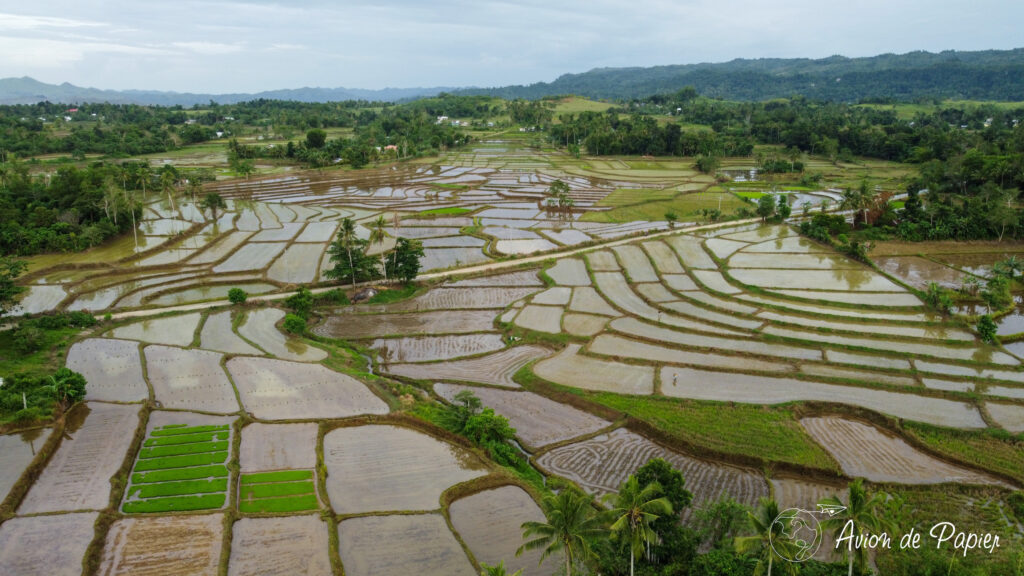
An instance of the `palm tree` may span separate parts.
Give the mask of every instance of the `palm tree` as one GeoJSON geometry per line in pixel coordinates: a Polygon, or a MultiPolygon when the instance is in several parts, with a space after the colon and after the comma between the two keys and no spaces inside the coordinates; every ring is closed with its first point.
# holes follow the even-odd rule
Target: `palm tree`
{"type": "Polygon", "coordinates": [[[632,474],[620,488],[619,493],[606,495],[604,500],[614,506],[607,512],[614,520],[609,529],[616,535],[627,539],[630,550],[630,576],[634,573],[635,555],[644,553],[652,543],[659,544],[660,538],[651,525],[661,516],[669,516],[672,512],[672,506],[666,497],[662,497],[662,486],[655,481],[641,488],[637,478],[632,474]]]}
{"type": "Polygon", "coordinates": [[[177,176],[170,170],[162,170],[160,176],[160,182],[162,190],[167,194],[172,211],[176,210],[173,200],[172,192],[177,182],[177,176]]]}
{"type": "MultiPolygon", "coordinates": [[[[848,524],[853,523],[850,527],[854,535],[865,530],[874,533],[880,532],[891,524],[878,513],[884,504],[886,497],[884,493],[875,494],[869,497],[867,492],[863,485],[863,479],[858,478],[851,483],[848,488],[847,503],[843,503],[839,498],[835,496],[824,499],[818,504],[833,507],[846,508],[822,522],[823,528],[832,528],[837,539],[842,535],[848,524]]],[[[853,576],[855,556],[858,567],[863,568],[866,558],[866,547],[857,547],[852,553],[848,553],[848,575],[853,576]]]]}
{"type": "Polygon", "coordinates": [[[141,185],[143,193],[143,197],[145,200],[147,193],[146,187],[152,176],[151,168],[148,162],[145,162],[138,166],[137,175],[138,180],[141,185]]]}
{"type": "Polygon", "coordinates": [[[380,215],[373,225],[371,231],[369,240],[371,244],[380,243],[382,248],[381,257],[382,270],[384,277],[384,282],[387,283],[386,258],[383,249],[384,238],[386,238],[385,229],[386,224],[383,215],[380,215]]]}
{"type": "Polygon", "coordinates": [[[350,269],[352,272],[352,285],[355,286],[356,280],[355,272],[352,255],[352,245],[356,238],[354,222],[349,218],[344,218],[337,238],[341,241],[343,247],[347,253],[350,269]]]}
{"type": "Polygon", "coordinates": [[[541,562],[561,548],[565,558],[565,576],[571,576],[574,561],[583,561],[593,556],[593,551],[590,546],[589,539],[604,533],[601,522],[590,505],[590,498],[575,490],[567,489],[556,495],[546,496],[540,503],[548,522],[526,522],[521,525],[524,539],[534,538],[525,542],[516,552],[518,557],[525,550],[533,550],[542,549],[541,562]]]}
{"type": "MultiPolygon", "coordinates": [[[[776,501],[768,498],[761,498],[759,507],[756,513],[748,512],[750,523],[754,531],[753,535],[734,538],[734,545],[737,551],[741,553],[759,552],[758,563],[755,573],[760,574],[764,573],[771,576],[773,565],[774,556],[778,554],[777,547],[783,548],[782,552],[788,555],[792,552],[790,543],[782,538],[775,538],[786,528],[784,524],[776,521],[780,515],[780,510],[776,501]]],[[[787,562],[783,566],[786,573],[793,573],[793,564],[787,562]]]]}
{"type": "Polygon", "coordinates": [[[227,205],[223,198],[219,194],[211,192],[207,194],[200,204],[200,208],[203,210],[210,209],[212,214],[212,220],[216,222],[217,218],[217,209],[226,209],[227,205]]]}
{"type": "Polygon", "coordinates": [[[500,561],[496,566],[491,566],[485,563],[481,562],[482,571],[481,572],[481,576],[521,576],[523,570],[519,570],[509,575],[504,565],[504,561],[500,561]]]}

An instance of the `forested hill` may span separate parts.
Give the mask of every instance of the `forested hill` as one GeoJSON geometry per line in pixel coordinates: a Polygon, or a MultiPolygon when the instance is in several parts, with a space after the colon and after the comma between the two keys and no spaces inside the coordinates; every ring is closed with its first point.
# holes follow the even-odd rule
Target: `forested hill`
{"type": "Polygon", "coordinates": [[[212,94],[130,90],[122,91],[85,88],[66,83],[58,85],[43,83],[29,77],[0,79],[0,104],[33,104],[45,101],[71,104],[94,103],[133,104],[171,106],[175,105],[190,106],[197,104],[204,105],[212,101],[222,104],[232,104],[260,99],[269,100],[282,100],[312,103],[355,100],[378,101],[398,101],[433,95],[451,89],[438,87],[428,88],[389,88],[377,90],[338,88],[303,88],[278,90],[254,93],[212,94]]]}
{"type": "Polygon", "coordinates": [[[724,63],[658,66],[646,68],[601,68],[578,74],[566,74],[549,83],[481,89],[466,89],[464,93],[493,95],[508,99],[519,98],[535,99],[551,95],[574,94],[593,98],[630,99],[677,91],[686,86],[692,86],[703,96],[733,100],[763,100],[801,95],[812,99],[853,102],[865,99],[883,99],[910,100],[923,97],[948,99],[1019,100],[1024,96],[1024,47],[1012,50],[932,53],[919,51],[900,55],[890,54],[861,58],[834,56],[823,59],[739,59],[724,63]]]}

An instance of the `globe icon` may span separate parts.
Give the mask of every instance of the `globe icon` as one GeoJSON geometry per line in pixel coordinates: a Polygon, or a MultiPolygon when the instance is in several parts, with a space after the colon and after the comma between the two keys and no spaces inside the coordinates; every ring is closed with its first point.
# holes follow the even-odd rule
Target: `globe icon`
{"type": "Polygon", "coordinates": [[[814,513],[797,508],[789,508],[780,513],[773,523],[769,537],[769,541],[775,553],[782,558],[791,562],[802,562],[812,558],[818,550],[822,541],[822,531],[817,518],[814,513]]]}

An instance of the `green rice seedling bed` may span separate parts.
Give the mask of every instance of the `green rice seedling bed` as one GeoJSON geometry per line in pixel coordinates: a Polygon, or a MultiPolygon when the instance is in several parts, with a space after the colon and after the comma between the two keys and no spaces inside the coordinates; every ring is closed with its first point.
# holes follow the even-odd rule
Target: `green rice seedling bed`
{"type": "Polygon", "coordinates": [[[244,513],[262,513],[295,512],[315,510],[320,506],[314,494],[300,496],[264,499],[249,501],[241,501],[239,504],[240,511],[244,513]]]}
{"type": "Polygon", "coordinates": [[[304,480],[313,480],[313,472],[309,470],[287,470],[282,471],[248,474],[242,476],[240,483],[243,485],[251,484],[277,482],[290,482],[304,480]]]}
{"type": "Polygon", "coordinates": [[[227,451],[220,452],[212,452],[155,458],[139,460],[136,464],[135,471],[138,472],[156,470],[161,470],[223,463],[227,458],[227,451]]]}
{"type": "Polygon", "coordinates": [[[196,434],[188,434],[175,436],[152,438],[147,439],[144,444],[145,447],[164,446],[204,442],[208,442],[220,440],[227,440],[230,434],[227,430],[220,432],[211,432],[196,434]]]}
{"type": "Polygon", "coordinates": [[[256,499],[299,495],[313,493],[315,489],[312,481],[301,481],[297,482],[287,482],[263,484],[248,484],[241,487],[239,496],[240,500],[256,499]]]}
{"type": "Polygon", "coordinates": [[[220,492],[224,493],[227,489],[227,478],[212,479],[193,480],[147,484],[131,487],[127,496],[142,499],[160,498],[158,497],[189,495],[220,492]]]}
{"type": "Polygon", "coordinates": [[[185,468],[178,468],[166,470],[159,470],[148,472],[140,472],[131,475],[131,484],[141,484],[188,480],[211,478],[227,478],[228,474],[227,468],[223,465],[210,465],[185,468]]]}
{"type": "Polygon", "coordinates": [[[228,448],[228,441],[217,441],[215,442],[206,442],[154,447],[141,449],[139,456],[140,460],[171,456],[206,453],[209,452],[225,452],[228,448]]]}
{"type": "Polygon", "coordinates": [[[221,431],[225,431],[229,430],[229,426],[225,425],[211,425],[189,426],[180,425],[182,426],[166,426],[149,432],[151,437],[172,436],[186,434],[192,434],[204,432],[221,431]]]}
{"type": "Polygon", "coordinates": [[[226,494],[205,494],[201,495],[181,496],[129,502],[124,504],[123,509],[124,513],[142,513],[171,512],[214,509],[222,507],[226,500],[226,494]]]}

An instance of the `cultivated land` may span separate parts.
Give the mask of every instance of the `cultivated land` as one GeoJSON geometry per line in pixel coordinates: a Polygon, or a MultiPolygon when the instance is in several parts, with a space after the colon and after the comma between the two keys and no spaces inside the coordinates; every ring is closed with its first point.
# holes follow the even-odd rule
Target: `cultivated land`
{"type": "MultiPolygon", "coordinates": [[[[770,192],[768,183],[717,184],[680,159],[571,158],[507,133],[428,161],[355,171],[283,172],[207,185],[229,199],[216,221],[187,198],[148,197],[136,247],[131,234],[86,253],[33,258],[22,309],[110,311],[116,317],[58,351],[59,360],[88,377],[87,402],[59,425],[61,441],[48,460],[37,456],[49,431],[0,436],[0,490],[11,498],[0,511],[0,564],[27,573],[77,573],[85,558],[89,574],[323,574],[479,574],[480,561],[537,574],[559,573],[557,556],[537,568],[536,554],[515,558],[523,521],[543,519],[536,501],[545,484],[524,480],[415,414],[427,402],[449,402],[466,389],[511,422],[526,459],[549,480],[571,481],[593,495],[608,494],[651,457],[663,457],[683,472],[696,503],[681,516],[690,523],[694,508],[725,495],[752,506],[769,493],[783,506],[813,507],[857,476],[904,499],[913,518],[935,521],[936,507],[956,507],[971,528],[1001,533],[1010,550],[1021,543],[1021,527],[1006,501],[1023,483],[1024,378],[1019,348],[983,344],[968,324],[930,313],[912,287],[990,274],[992,262],[1019,250],[989,246],[879,245],[875,269],[798,235],[790,226],[747,222],[695,228],[705,209],[751,206],[739,198],[770,192]],[[327,246],[343,217],[353,218],[363,239],[381,214],[387,222],[385,247],[400,237],[424,239],[426,287],[402,301],[315,308],[306,337],[284,333],[278,296],[324,279],[327,246]],[[567,183],[576,208],[570,215],[544,209],[546,189],[557,177],[567,183]],[[226,290],[238,286],[255,295],[243,307],[223,308],[226,290]],[[669,207],[681,217],[675,231],[663,219],[669,207]]],[[[813,159],[831,182],[853,182],[878,170],[873,182],[892,188],[907,168],[884,163],[838,164],[813,159]]],[[[725,168],[749,171],[748,159],[725,159],[725,168]]],[[[834,191],[800,191],[819,203],[834,191]]],[[[1000,330],[1022,333],[1008,317],[1000,330]]]]}

